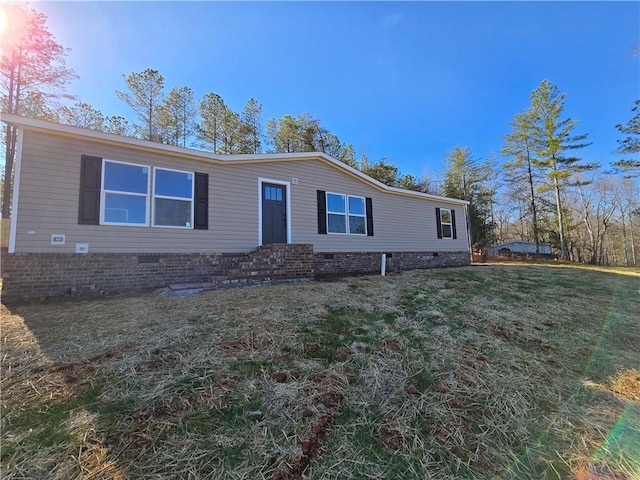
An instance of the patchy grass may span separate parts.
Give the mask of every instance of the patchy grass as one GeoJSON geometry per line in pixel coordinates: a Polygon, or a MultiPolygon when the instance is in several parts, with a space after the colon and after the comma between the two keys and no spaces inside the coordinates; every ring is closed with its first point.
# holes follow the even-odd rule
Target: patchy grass
{"type": "Polygon", "coordinates": [[[412,272],[384,277],[357,277],[336,281],[207,292],[187,298],[167,298],[154,293],[90,301],[24,306],[2,311],[2,429],[0,441],[1,478],[220,478],[239,479],[462,478],[617,480],[640,479],[640,271],[532,264],[484,265],[466,268],[412,272]]]}

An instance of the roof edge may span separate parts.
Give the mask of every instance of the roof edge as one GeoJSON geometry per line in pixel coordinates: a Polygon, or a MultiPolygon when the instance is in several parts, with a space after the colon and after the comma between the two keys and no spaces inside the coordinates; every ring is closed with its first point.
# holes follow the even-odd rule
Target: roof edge
{"type": "Polygon", "coordinates": [[[196,149],[175,146],[109,133],[43,120],[39,120],[14,114],[0,113],[0,121],[23,129],[76,137],[84,138],[100,142],[123,145],[145,150],[150,150],[167,154],[174,154],[198,160],[223,164],[238,163],[266,163],[276,161],[289,161],[315,159],[323,161],[339,169],[343,170],[365,182],[370,184],[382,191],[403,195],[431,199],[447,203],[464,204],[469,204],[468,201],[388,186],[352,167],[322,152],[274,153],[246,154],[216,154],[196,149]]]}

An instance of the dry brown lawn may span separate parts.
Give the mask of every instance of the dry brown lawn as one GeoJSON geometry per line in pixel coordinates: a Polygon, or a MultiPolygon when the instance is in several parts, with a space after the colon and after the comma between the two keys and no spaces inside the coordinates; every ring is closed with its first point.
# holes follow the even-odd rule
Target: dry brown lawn
{"type": "Polygon", "coordinates": [[[254,479],[431,479],[460,478],[619,480],[640,479],[640,272],[525,265],[486,265],[463,268],[350,278],[334,281],[211,291],[179,299],[157,292],[101,299],[2,307],[1,342],[1,475],[2,479],[42,478],[62,479],[189,478],[254,479]]]}

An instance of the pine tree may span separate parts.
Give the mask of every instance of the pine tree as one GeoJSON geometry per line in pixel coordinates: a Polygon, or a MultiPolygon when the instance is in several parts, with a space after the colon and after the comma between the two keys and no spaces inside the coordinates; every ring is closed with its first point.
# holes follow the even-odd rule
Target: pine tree
{"type": "Polygon", "coordinates": [[[326,154],[339,160],[342,154],[343,146],[338,137],[323,127],[320,126],[317,133],[317,141],[316,150],[326,154]]]}
{"type": "Polygon", "coordinates": [[[590,144],[583,142],[588,138],[586,134],[573,135],[573,130],[577,124],[577,120],[569,118],[561,119],[564,110],[566,94],[559,92],[558,88],[544,79],[531,95],[531,116],[534,140],[534,150],[537,156],[536,164],[544,170],[554,192],[558,227],[558,234],[562,259],[569,259],[566,238],[564,212],[562,202],[562,190],[571,184],[573,174],[596,168],[595,164],[581,164],[579,158],[567,155],[569,151],[586,147],[590,144]]]}
{"type": "Polygon", "coordinates": [[[239,153],[242,123],[240,115],[226,106],[224,106],[221,117],[220,128],[221,145],[218,150],[218,153],[231,154],[239,153]]]}
{"type": "Polygon", "coordinates": [[[445,161],[446,169],[443,185],[443,194],[450,197],[469,201],[469,217],[472,249],[481,251],[493,243],[492,200],[495,192],[489,181],[492,168],[489,162],[480,163],[472,158],[471,152],[468,148],[456,147],[447,153],[445,161]]]}
{"type": "Polygon", "coordinates": [[[252,98],[246,104],[241,117],[242,123],[241,125],[239,153],[255,154],[261,152],[262,124],[262,105],[252,98]]]}
{"type": "Polygon", "coordinates": [[[59,109],[57,113],[61,123],[77,126],[83,128],[91,129],[100,131],[103,130],[105,122],[105,117],[101,112],[85,102],[79,102],[71,106],[64,106],[59,109]]]}
{"type": "Polygon", "coordinates": [[[159,111],[163,101],[164,95],[164,77],[156,70],[146,68],[143,72],[134,73],[127,76],[123,75],[128,91],[116,91],[118,98],[128,104],[134,111],[140,123],[134,125],[137,134],[140,138],[158,142],[162,140],[158,122],[159,111]]]}
{"type": "Polygon", "coordinates": [[[124,136],[133,136],[133,129],[128,120],[121,116],[109,116],[108,118],[107,116],[103,125],[103,131],[124,136]]]}
{"type": "MultiPolygon", "coordinates": [[[[33,9],[16,3],[4,3],[3,7],[7,20],[7,28],[2,37],[2,48],[0,48],[0,111],[37,118],[50,119],[55,116],[53,109],[56,100],[62,98],[74,98],[65,92],[66,84],[77,77],[74,71],[66,67],[65,56],[68,52],[47,29],[45,16],[33,9]]],[[[11,198],[16,142],[16,129],[8,125],[4,134],[5,152],[5,166],[3,182],[1,216],[8,219],[11,212],[11,198]]]]}
{"type": "Polygon", "coordinates": [[[617,169],[627,173],[640,172],[640,141],[640,99],[635,101],[635,106],[630,110],[636,114],[630,119],[626,125],[619,124],[615,126],[621,133],[628,135],[623,139],[618,141],[618,146],[614,153],[621,155],[628,155],[635,156],[635,158],[629,158],[616,161],[612,164],[617,169]]]}
{"type": "Polygon", "coordinates": [[[202,142],[202,146],[216,153],[218,149],[221,139],[221,129],[222,117],[226,107],[221,97],[214,93],[207,93],[202,99],[200,103],[200,112],[201,122],[197,127],[197,133],[198,139],[202,142]]]}
{"type": "Polygon", "coordinates": [[[121,135],[128,136],[132,135],[132,129],[130,124],[124,117],[118,116],[106,116],[100,111],[96,109],[86,102],[79,102],[71,106],[64,106],[55,111],[55,118],[51,119],[65,124],[121,135]]]}
{"type": "Polygon", "coordinates": [[[322,152],[337,159],[342,158],[344,152],[346,160],[355,162],[355,152],[349,157],[348,145],[343,145],[337,136],[322,126],[319,120],[307,113],[304,113],[295,118],[289,115],[285,115],[277,121],[274,117],[268,121],[266,126],[267,136],[267,143],[272,146],[273,150],[277,153],[310,152],[322,152]]]}
{"type": "Polygon", "coordinates": [[[532,226],[532,234],[535,244],[536,255],[540,253],[539,244],[540,236],[538,226],[538,209],[536,203],[535,171],[534,144],[534,126],[531,111],[527,111],[515,115],[511,125],[511,133],[504,136],[505,144],[502,150],[502,154],[513,158],[512,162],[506,162],[502,168],[506,175],[507,182],[517,188],[523,183],[526,183],[529,199],[529,204],[532,226]]]}
{"type": "Polygon", "coordinates": [[[193,92],[189,87],[183,86],[178,88],[173,88],[165,98],[162,104],[158,109],[158,127],[160,132],[162,132],[162,138],[163,143],[184,147],[191,143],[190,140],[195,132],[195,108],[193,92]]]}
{"type": "Polygon", "coordinates": [[[30,118],[32,118],[55,122],[58,121],[57,111],[54,104],[50,100],[47,95],[36,91],[30,91],[24,95],[20,101],[20,115],[30,118]]]}
{"type": "Polygon", "coordinates": [[[273,147],[275,153],[291,153],[303,151],[301,146],[302,144],[300,136],[300,126],[298,121],[289,115],[284,115],[280,120],[270,119],[267,123],[267,135],[270,143],[273,147]]]}
{"type": "Polygon", "coordinates": [[[396,186],[403,189],[425,193],[431,193],[430,189],[429,180],[428,176],[424,175],[420,180],[414,176],[410,174],[404,174],[397,179],[396,186]]]}
{"type": "Polygon", "coordinates": [[[305,152],[322,151],[321,140],[320,142],[321,129],[319,121],[306,112],[297,117],[296,121],[298,126],[299,144],[299,151],[305,152]]]}
{"type": "Polygon", "coordinates": [[[356,169],[358,168],[358,163],[356,159],[356,155],[355,148],[350,144],[341,147],[340,151],[339,160],[344,163],[356,169]]]}
{"type": "Polygon", "coordinates": [[[399,169],[386,158],[382,158],[381,160],[372,164],[367,164],[362,166],[362,172],[371,177],[386,185],[395,187],[398,183],[399,169]]]}

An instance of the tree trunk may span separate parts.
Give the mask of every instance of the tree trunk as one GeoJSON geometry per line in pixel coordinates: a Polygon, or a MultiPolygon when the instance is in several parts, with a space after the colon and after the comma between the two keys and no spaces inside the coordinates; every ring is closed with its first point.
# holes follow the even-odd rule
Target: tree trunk
{"type": "Polygon", "coordinates": [[[560,188],[558,180],[554,175],[554,185],[556,201],[557,212],[558,218],[559,235],[561,251],[561,258],[564,260],[568,260],[568,255],[566,242],[564,228],[564,221],[560,193],[560,188]]]}
{"type": "Polygon", "coordinates": [[[467,230],[467,239],[469,247],[470,253],[470,261],[473,263],[475,260],[472,242],[471,221],[469,205],[464,205],[465,218],[467,230]]]}
{"type": "Polygon", "coordinates": [[[631,225],[629,229],[630,238],[631,252],[632,265],[635,266],[637,265],[635,247],[633,235],[633,225],[631,225]]]}
{"type": "MultiPolygon", "coordinates": [[[[3,183],[3,193],[1,210],[2,218],[10,218],[13,186],[13,170],[15,159],[15,153],[17,137],[15,127],[7,125],[5,160],[5,169],[3,183]]],[[[22,43],[12,54],[11,70],[9,79],[8,98],[8,112],[14,114],[19,114],[21,89],[22,61],[22,43]]]]}
{"type": "Polygon", "coordinates": [[[11,205],[13,181],[13,171],[15,155],[16,139],[16,134],[15,127],[7,124],[5,168],[3,183],[3,193],[1,215],[2,213],[2,218],[10,218],[11,212],[11,205]]]}
{"type": "Polygon", "coordinates": [[[604,249],[605,242],[605,238],[607,230],[607,226],[606,223],[603,227],[602,233],[600,234],[599,243],[599,247],[598,264],[601,264],[608,265],[608,261],[605,260],[605,247],[604,249]]]}
{"type": "Polygon", "coordinates": [[[622,224],[623,242],[623,247],[625,262],[625,266],[630,266],[630,262],[627,241],[627,236],[624,207],[623,209],[621,206],[621,220],[622,224]]]}
{"type": "Polygon", "coordinates": [[[587,232],[589,236],[590,249],[591,251],[590,256],[589,263],[594,265],[598,263],[598,246],[597,237],[594,233],[592,223],[589,216],[589,208],[582,187],[578,185],[578,190],[580,197],[582,205],[582,215],[587,232]]]}
{"type": "Polygon", "coordinates": [[[537,212],[535,202],[535,193],[533,179],[530,156],[527,148],[527,159],[528,177],[530,193],[530,205],[532,217],[532,226],[535,245],[535,252],[537,257],[540,253],[539,246],[539,237],[537,219],[537,212]]]}
{"type": "Polygon", "coordinates": [[[150,96],[149,101],[148,118],[149,116],[148,123],[148,140],[153,141],[157,141],[157,139],[154,139],[153,132],[153,123],[152,119],[153,107],[153,99],[151,95],[150,96]]]}

